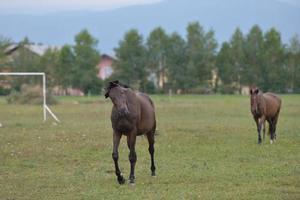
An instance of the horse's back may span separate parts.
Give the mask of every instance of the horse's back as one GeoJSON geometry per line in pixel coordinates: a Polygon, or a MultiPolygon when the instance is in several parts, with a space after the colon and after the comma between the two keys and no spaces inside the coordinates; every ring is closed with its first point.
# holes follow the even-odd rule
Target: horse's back
{"type": "Polygon", "coordinates": [[[141,102],[142,100],[143,103],[150,104],[152,108],[154,108],[154,104],[150,97],[146,94],[144,93],[138,92],[137,95],[141,102]]]}
{"type": "Polygon", "coordinates": [[[268,93],[264,93],[263,95],[266,102],[267,111],[267,115],[275,115],[279,113],[281,106],[281,98],[277,95],[273,93],[267,92],[268,93]]]}
{"type": "Polygon", "coordinates": [[[279,107],[281,104],[281,98],[277,95],[273,93],[269,92],[263,94],[265,98],[266,99],[274,104],[278,105],[279,107]]]}

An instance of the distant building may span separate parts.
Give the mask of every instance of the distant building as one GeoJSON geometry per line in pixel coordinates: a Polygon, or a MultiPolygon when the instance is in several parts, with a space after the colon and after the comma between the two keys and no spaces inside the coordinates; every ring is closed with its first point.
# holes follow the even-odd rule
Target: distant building
{"type": "MultiPolygon", "coordinates": [[[[22,53],[26,52],[26,57],[40,57],[44,55],[49,49],[54,50],[58,50],[61,48],[56,46],[51,46],[38,43],[32,43],[26,44],[14,43],[10,45],[9,45],[5,51],[5,53],[8,59],[8,63],[12,63],[15,59],[16,61],[18,57],[22,53]]],[[[99,69],[97,73],[97,77],[103,80],[109,78],[112,74],[114,70],[113,64],[116,59],[114,57],[107,54],[102,54],[101,56],[101,60],[97,67],[99,69]]],[[[66,95],[79,96],[83,96],[84,94],[83,92],[76,88],[69,88],[65,89],[60,87],[61,86],[57,86],[53,87],[52,93],[56,95],[66,95]]],[[[0,84],[3,88],[4,84],[8,89],[11,86],[7,84],[8,82],[3,80],[0,84]]],[[[6,72],[10,71],[10,70],[9,66],[5,67],[1,67],[0,71],[6,71],[6,72]]]]}
{"type": "Polygon", "coordinates": [[[249,90],[250,92],[250,87],[248,86],[241,86],[241,94],[244,95],[249,95],[250,94],[249,90]]]}
{"type": "Polygon", "coordinates": [[[105,54],[101,55],[101,60],[99,64],[98,65],[99,71],[97,77],[98,77],[103,80],[107,79],[108,78],[112,75],[113,71],[113,63],[116,59],[111,56],[107,55],[108,54],[105,54]]]}
{"type": "Polygon", "coordinates": [[[24,50],[29,53],[30,56],[36,56],[40,57],[44,55],[48,49],[55,50],[55,49],[59,50],[61,48],[57,46],[51,46],[39,43],[32,43],[26,44],[14,43],[10,45],[9,45],[5,51],[5,53],[9,58],[10,61],[12,61],[17,57],[20,55],[20,50],[24,50]],[[21,49],[22,48],[24,49],[21,49]]]}
{"type": "MultiPolygon", "coordinates": [[[[0,72],[10,72],[11,70],[11,66],[18,58],[22,53],[25,53],[27,59],[28,58],[36,58],[43,56],[48,49],[59,49],[59,47],[46,45],[39,43],[30,43],[26,44],[18,43],[11,43],[4,51],[5,55],[6,55],[5,59],[4,59],[0,69],[0,72]]],[[[10,77],[3,77],[0,82],[0,86],[3,88],[9,89],[11,86],[8,81],[12,78],[10,77]]]]}

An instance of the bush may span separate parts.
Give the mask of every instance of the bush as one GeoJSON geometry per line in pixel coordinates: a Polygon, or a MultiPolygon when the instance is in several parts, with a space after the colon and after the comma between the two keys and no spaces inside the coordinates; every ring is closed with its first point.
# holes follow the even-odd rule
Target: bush
{"type": "Polygon", "coordinates": [[[84,91],[85,95],[89,95],[87,96],[93,95],[97,95],[101,94],[101,88],[103,88],[103,81],[97,78],[96,77],[93,81],[84,88],[84,91]]]}
{"type": "MultiPolygon", "coordinates": [[[[40,86],[36,86],[22,85],[21,90],[21,92],[19,92],[13,91],[6,99],[9,104],[28,104],[39,105],[43,104],[43,91],[41,87],[40,86]]],[[[48,105],[55,104],[57,104],[57,102],[53,97],[53,96],[48,93],[47,92],[46,98],[47,96],[46,101],[48,105]]]]}
{"type": "Polygon", "coordinates": [[[7,89],[7,88],[0,87],[0,96],[4,96],[8,95],[11,91],[11,89],[7,89]]]}
{"type": "Polygon", "coordinates": [[[143,89],[142,91],[149,94],[155,94],[157,92],[155,86],[153,82],[149,81],[148,81],[144,84],[143,89]]]}
{"type": "Polygon", "coordinates": [[[187,93],[194,94],[212,94],[213,92],[212,88],[211,88],[208,86],[197,86],[199,87],[192,88],[187,90],[187,93]]]}
{"type": "Polygon", "coordinates": [[[216,91],[222,94],[236,94],[234,93],[238,92],[238,88],[234,87],[236,86],[228,85],[221,85],[218,87],[218,91],[216,91]]]}

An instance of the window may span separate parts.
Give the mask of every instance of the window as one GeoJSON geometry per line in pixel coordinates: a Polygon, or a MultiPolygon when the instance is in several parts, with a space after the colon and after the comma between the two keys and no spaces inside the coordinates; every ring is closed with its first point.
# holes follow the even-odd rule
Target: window
{"type": "Polygon", "coordinates": [[[111,67],[112,66],[105,66],[104,69],[104,78],[108,78],[110,76],[112,76],[110,75],[114,72],[113,71],[111,67]]]}

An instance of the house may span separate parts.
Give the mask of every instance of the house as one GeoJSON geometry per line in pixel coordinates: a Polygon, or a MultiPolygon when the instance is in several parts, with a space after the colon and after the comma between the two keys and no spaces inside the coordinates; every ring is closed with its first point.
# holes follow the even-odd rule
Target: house
{"type": "MultiPolygon", "coordinates": [[[[45,45],[40,43],[30,43],[26,44],[16,43],[12,43],[5,51],[6,56],[7,54],[7,63],[11,63],[15,61],[21,55],[25,53],[27,59],[28,58],[42,57],[47,51],[49,49],[55,50],[59,50],[60,48],[61,47],[45,45]]],[[[96,76],[101,79],[104,80],[111,76],[113,72],[113,63],[116,59],[114,57],[107,54],[102,54],[100,63],[97,66],[98,70],[96,76]]],[[[66,95],[83,96],[84,94],[83,92],[78,89],[74,88],[69,88],[66,90],[58,86],[54,87],[53,88],[52,93],[56,95],[66,95]]],[[[10,71],[9,67],[4,68],[3,66],[0,70],[1,71],[10,71]]],[[[6,80],[5,79],[5,84],[8,85],[8,81],[6,80]]],[[[4,85],[4,80],[1,85],[4,85]]]]}
{"type": "Polygon", "coordinates": [[[14,43],[10,45],[9,45],[5,51],[5,53],[8,57],[9,61],[13,61],[14,59],[20,55],[20,51],[23,50],[25,50],[27,54],[27,56],[29,56],[36,57],[34,56],[40,57],[44,55],[48,49],[55,50],[55,49],[59,50],[61,48],[58,46],[51,46],[40,43],[32,43],[24,44],[18,43],[14,43]]]}
{"type": "MultiPolygon", "coordinates": [[[[5,51],[7,58],[8,63],[15,61],[22,53],[25,53],[26,57],[29,58],[33,58],[38,57],[36,58],[43,56],[49,49],[54,50],[58,50],[61,48],[57,46],[52,46],[46,45],[39,43],[30,43],[26,44],[14,43],[10,45],[9,45],[5,51]]],[[[57,95],[63,95],[80,96],[84,96],[84,94],[80,89],[74,88],[70,88],[64,89],[58,86],[56,86],[52,88],[52,94],[57,95]]],[[[11,86],[9,82],[10,78],[6,78],[0,81],[0,86],[3,88],[9,89],[11,86]]],[[[10,70],[8,66],[0,69],[0,71],[5,72],[9,72],[10,70]]]]}
{"type": "MultiPolygon", "coordinates": [[[[44,55],[48,49],[58,49],[58,47],[50,46],[39,43],[38,44],[32,43],[28,43],[24,44],[20,43],[13,43],[9,45],[4,49],[4,51],[5,57],[3,58],[2,63],[0,70],[2,72],[10,72],[11,70],[11,66],[21,55],[26,57],[26,59],[36,58],[40,57],[44,55]]],[[[11,87],[10,83],[11,77],[6,77],[0,79],[0,86],[3,88],[8,89],[11,87]]]]}
{"type": "Polygon", "coordinates": [[[116,59],[115,58],[111,56],[106,54],[102,54],[101,56],[101,60],[97,67],[98,67],[99,71],[97,75],[97,77],[103,80],[107,79],[108,78],[112,75],[113,71],[113,64],[116,59]]]}

